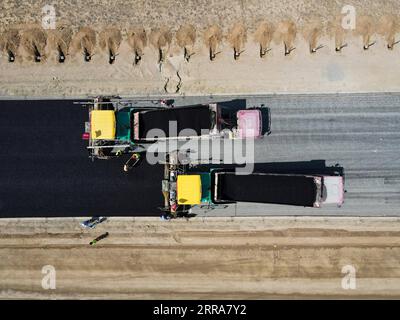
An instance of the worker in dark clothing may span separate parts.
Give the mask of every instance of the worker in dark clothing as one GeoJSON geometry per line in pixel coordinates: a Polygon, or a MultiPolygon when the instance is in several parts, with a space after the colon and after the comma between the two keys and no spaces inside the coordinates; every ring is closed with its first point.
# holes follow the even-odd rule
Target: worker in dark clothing
{"type": "Polygon", "coordinates": [[[89,243],[91,246],[95,245],[97,242],[109,236],[109,233],[107,232],[99,236],[93,240],[89,243]]]}
{"type": "Polygon", "coordinates": [[[160,99],[160,104],[163,106],[171,108],[174,108],[174,100],[170,99],[162,99],[161,101],[160,99]]]}
{"type": "Polygon", "coordinates": [[[171,214],[166,212],[163,212],[160,217],[160,219],[164,221],[168,221],[171,220],[171,214]]]}

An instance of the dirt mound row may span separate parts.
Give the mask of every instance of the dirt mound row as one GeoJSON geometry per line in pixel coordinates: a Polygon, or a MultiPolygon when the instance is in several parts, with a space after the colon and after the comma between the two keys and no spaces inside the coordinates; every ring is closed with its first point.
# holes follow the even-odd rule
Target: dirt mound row
{"type": "MultiPolygon", "coordinates": [[[[224,39],[232,50],[236,60],[245,49],[248,36],[248,27],[242,22],[236,22],[224,35],[221,26],[213,24],[201,31],[197,30],[194,25],[186,24],[179,27],[175,34],[167,27],[154,28],[148,31],[142,26],[138,26],[125,30],[121,30],[116,27],[110,27],[97,31],[89,27],[81,27],[74,35],[72,27],[63,25],[54,30],[44,30],[39,27],[12,28],[4,32],[0,38],[0,51],[11,57],[21,56],[21,60],[32,61],[45,61],[48,56],[56,57],[56,52],[60,62],[61,57],[82,55],[86,61],[90,61],[96,50],[107,53],[111,64],[115,60],[123,40],[127,42],[135,59],[135,65],[141,60],[145,49],[148,44],[159,54],[159,62],[163,62],[169,52],[172,56],[175,52],[170,51],[174,40],[179,48],[183,49],[184,56],[187,62],[194,53],[199,34],[209,53],[210,60],[214,60],[216,56],[223,47],[224,39]]],[[[375,35],[381,35],[384,39],[388,48],[392,49],[396,43],[396,36],[400,31],[400,21],[398,15],[384,15],[379,21],[371,16],[362,16],[358,18],[355,31],[347,30],[342,27],[342,16],[334,16],[326,23],[317,18],[309,19],[301,26],[297,26],[293,20],[287,19],[274,23],[267,21],[260,21],[252,35],[254,41],[259,45],[261,58],[269,51],[272,42],[278,45],[283,45],[285,55],[289,54],[295,47],[297,37],[300,32],[308,44],[311,53],[315,53],[318,49],[324,47],[320,40],[326,35],[335,39],[335,48],[337,52],[347,45],[346,39],[349,34],[362,38],[363,49],[368,49],[376,40],[375,35]]]]}

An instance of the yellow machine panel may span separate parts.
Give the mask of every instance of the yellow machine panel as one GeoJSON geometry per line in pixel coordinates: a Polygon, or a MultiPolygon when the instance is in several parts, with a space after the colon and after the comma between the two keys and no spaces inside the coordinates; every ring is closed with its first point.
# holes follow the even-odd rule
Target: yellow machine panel
{"type": "Polygon", "coordinates": [[[200,175],[178,175],[177,182],[177,194],[178,204],[183,205],[197,205],[201,203],[201,179],[200,175]]]}
{"type": "Polygon", "coordinates": [[[93,110],[91,113],[91,139],[98,140],[104,139],[105,140],[111,140],[115,139],[116,129],[116,123],[115,112],[111,110],[93,110]]]}

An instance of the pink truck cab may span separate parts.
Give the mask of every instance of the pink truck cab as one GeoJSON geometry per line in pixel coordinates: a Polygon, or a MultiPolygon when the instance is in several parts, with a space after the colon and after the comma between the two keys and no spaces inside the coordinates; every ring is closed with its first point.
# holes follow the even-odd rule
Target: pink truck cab
{"type": "Polygon", "coordinates": [[[238,137],[242,139],[253,138],[260,138],[262,135],[262,116],[260,110],[253,109],[251,110],[241,110],[237,112],[237,133],[238,137]]]}
{"type": "Polygon", "coordinates": [[[322,179],[323,184],[322,185],[322,197],[321,204],[335,204],[340,207],[344,201],[344,182],[342,176],[323,176],[322,179]]]}

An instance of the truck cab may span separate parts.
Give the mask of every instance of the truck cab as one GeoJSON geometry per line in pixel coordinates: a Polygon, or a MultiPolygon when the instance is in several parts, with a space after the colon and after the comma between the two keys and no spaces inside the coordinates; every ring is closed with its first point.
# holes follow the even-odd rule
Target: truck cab
{"type": "Polygon", "coordinates": [[[342,176],[322,176],[322,182],[323,189],[322,187],[321,204],[335,204],[340,207],[344,202],[344,180],[342,176]]]}

